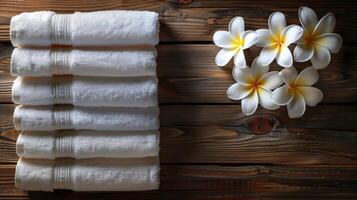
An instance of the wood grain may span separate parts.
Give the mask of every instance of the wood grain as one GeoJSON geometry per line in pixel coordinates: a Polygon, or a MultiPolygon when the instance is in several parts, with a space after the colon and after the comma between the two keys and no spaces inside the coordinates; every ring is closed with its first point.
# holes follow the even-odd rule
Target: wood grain
{"type": "MultiPolygon", "coordinates": [[[[162,163],[231,163],[240,164],[245,163],[278,164],[291,165],[334,164],[357,165],[357,135],[355,122],[357,106],[350,106],[343,111],[337,106],[320,106],[331,112],[329,113],[323,112],[309,113],[301,120],[291,120],[287,121],[277,113],[264,113],[260,111],[257,115],[250,117],[244,117],[237,106],[196,106],[161,106],[161,131],[160,158],[162,163]],[[334,116],[335,122],[331,119],[330,127],[325,125],[326,117],[334,116]],[[351,119],[350,126],[347,117],[351,119]],[[288,125],[292,128],[284,128],[288,125]],[[340,130],[329,130],[331,129],[342,129],[340,130]],[[338,115],[339,111],[343,113],[338,115]]],[[[15,145],[18,132],[14,130],[11,118],[14,105],[0,105],[0,110],[4,115],[0,127],[8,127],[1,131],[0,140],[0,163],[15,163],[17,159],[15,145]]]]}
{"type": "MultiPolygon", "coordinates": [[[[245,164],[249,163],[264,164],[304,165],[323,164],[334,164],[357,165],[357,132],[314,129],[286,129],[276,127],[273,132],[265,133],[255,133],[247,132],[244,128],[228,127],[196,127],[192,126],[178,127],[161,127],[160,150],[160,161],[164,164],[173,163],[214,163],[245,164]]],[[[0,163],[16,163],[18,159],[15,146],[16,138],[19,133],[13,130],[2,131],[0,137],[0,163]]]]}
{"type": "MultiPolygon", "coordinates": [[[[357,131],[357,124],[355,119],[357,118],[357,105],[346,105],[342,106],[338,105],[320,105],[316,107],[311,107],[306,112],[304,116],[298,119],[289,119],[287,115],[286,108],[280,108],[277,110],[272,111],[261,108],[258,108],[257,112],[252,116],[247,116],[242,113],[239,105],[160,105],[160,123],[161,127],[166,126],[212,126],[235,127],[244,128],[252,133],[260,133],[265,131],[263,130],[271,130],[271,127],[279,125],[284,128],[301,128],[342,130],[357,131]],[[259,123],[261,123],[261,128],[259,123]]],[[[10,130],[14,128],[12,118],[13,111],[16,105],[12,104],[0,104],[0,127],[4,130],[10,130]]]]}
{"type": "Polygon", "coordinates": [[[28,0],[24,1],[12,0],[2,0],[0,10],[0,41],[4,42],[9,40],[9,30],[10,17],[24,11],[52,10],[62,13],[77,11],[111,10],[115,9],[146,10],[157,11],[160,15],[161,28],[160,35],[160,41],[211,41],[213,33],[218,30],[227,29],[227,25],[231,18],[238,16],[244,17],[246,25],[246,29],[255,29],[268,27],[267,23],[269,15],[273,12],[278,11],[284,12],[287,18],[288,23],[299,24],[298,17],[298,8],[303,5],[312,7],[317,13],[320,18],[328,12],[332,12],[336,15],[337,21],[336,31],[341,34],[345,41],[350,42],[356,42],[355,32],[357,31],[354,20],[351,16],[355,14],[357,10],[356,2],[310,0],[300,1],[281,1],[273,0],[268,2],[263,0],[254,1],[254,3],[248,0],[238,1],[234,0],[224,1],[214,0],[208,1],[200,0],[196,1],[188,0],[166,1],[144,0],[124,1],[126,2],[111,0],[106,1],[90,0],[78,0],[74,1],[62,0],[57,1],[41,0],[28,0]]]}
{"type": "Polygon", "coordinates": [[[42,199],[93,199],[100,196],[100,199],[111,199],[115,198],[126,199],[138,198],[143,199],[182,199],[181,195],[185,195],[185,199],[230,199],[234,197],[242,197],[246,198],[259,197],[256,195],[264,195],[274,197],[274,195],[283,195],[279,197],[286,200],[290,195],[295,197],[306,198],[308,194],[316,198],[328,195],[332,198],[338,195],[356,197],[356,186],[357,170],[352,167],[341,166],[313,167],[290,167],[268,166],[259,165],[245,166],[189,165],[161,165],[161,176],[160,191],[123,193],[106,192],[74,192],[63,190],[59,190],[53,193],[37,192],[25,192],[14,188],[14,165],[1,165],[0,170],[0,184],[2,187],[2,192],[0,198],[9,199],[19,199],[23,198],[42,199]]]}
{"type": "MultiPolygon", "coordinates": [[[[230,100],[226,95],[226,91],[229,86],[234,83],[231,73],[232,63],[223,69],[217,66],[214,62],[214,58],[219,49],[213,45],[184,45],[161,45],[157,46],[158,52],[159,100],[162,104],[175,103],[240,103],[230,100]]],[[[329,66],[325,69],[319,71],[320,75],[320,79],[316,86],[324,92],[324,96],[323,103],[357,103],[357,82],[355,81],[357,77],[357,61],[354,53],[357,49],[354,45],[345,45],[339,54],[332,55],[332,60],[329,66]]],[[[10,60],[9,55],[0,60],[0,103],[11,103],[11,87],[14,77],[11,77],[9,72],[10,68],[10,60]]],[[[251,63],[259,53],[260,49],[256,47],[245,52],[248,63],[251,63]]],[[[296,66],[301,70],[311,64],[308,63],[296,63],[296,66]]],[[[282,68],[273,63],[271,70],[281,70],[282,68]]],[[[5,48],[4,52],[8,52],[9,47],[5,48]]]]}

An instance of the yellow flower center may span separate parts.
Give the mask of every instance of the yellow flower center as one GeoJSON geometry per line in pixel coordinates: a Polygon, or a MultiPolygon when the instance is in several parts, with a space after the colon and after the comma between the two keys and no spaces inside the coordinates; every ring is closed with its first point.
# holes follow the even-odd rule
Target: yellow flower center
{"type": "Polygon", "coordinates": [[[259,86],[259,84],[258,80],[255,80],[252,85],[252,88],[256,90],[259,86]]]}
{"type": "Polygon", "coordinates": [[[308,34],[306,34],[303,36],[303,40],[306,45],[310,46],[314,46],[317,39],[316,35],[312,33],[308,34]]]}
{"type": "Polygon", "coordinates": [[[276,49],[277,47],[280,51],[281,47],[285,44],[285,38],[279,35],[279,36],[273,39],[273,46],[274,44],[276,49]]]}
{"type": "Polygon", "coordinates": [[[254,80],[252,80],[250,87],[252,91],[257,91],[261,88],[259,87],[264,83],[261,81],[259,81],[259,77],[254,80]]]}
{"type": "Polygon", "coordinates": [[[296,94],[294,93],[299,92],[299,88],[297,84],[295,83],[292,84],[288,86],[288,87],[290,91],[290,92],[296,94]]]}
{"type": "Polygon", "coordinates": [[[232,44],[233,48],[237,49],[242,48],[244,44],[244,40],[239,36],[238,36],[234,38],[232,42],[232,44]]]}

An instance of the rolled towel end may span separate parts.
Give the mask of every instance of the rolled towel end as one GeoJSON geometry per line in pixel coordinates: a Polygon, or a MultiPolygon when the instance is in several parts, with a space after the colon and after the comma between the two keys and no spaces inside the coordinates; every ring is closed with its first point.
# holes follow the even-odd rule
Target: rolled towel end
{"type": "Polygon", "coordinates": [[[25,142],[22,132],[18,137],[16,141],[16,153],[19,157],[23,157],[25,156],[24,153],[25,151],[24,146],[24,142],[25,142]]]}
{"type": "Polygon", "coordinates": [[[35,44],[39,46],[49,46],[51,43],[51,31],[52,33],[51,24],[51,17],[57,13],[50,11],[40,11],[38,12],[25,12],[15,16],[11,18],[10,25],[10,37],[11,41],[14,46],[30,46],[35,44]]]}
{"type": "Polygon", "coordinates": [[[16,66],[15,62],[18,60],[17,57],[18,58],[22,58],[22,56],[19,56],[18,53],[17,54],[19,48],[14,48],[14,49],[11,55],[10,68],[11,77],[12,76],[21,76],[21,74],[19,72],[17,67],[16,66]],[[17,59],[16,61],[15,59],[16,59],[17,59]]]}
{"type": "Polygon", "coordinates": [[[18,78],[17,77],[13,83],[12,88],[12,101],[16,104],[20,104],[21,100],[21,97],[22,95],[20,91],[22,87],[21,85],[22,81],[18,79],[22,79],[20,78],[22,77],[18,77],[18,78]]]}
{"type": "MultiPolygon", "coordinates": [[[[29,78],[17,77],[14,82],[12,88],[12,99],[15,104],[32,105],[46,105],[53,104],[58,102],[53,102],[54,100],[54,89],[52,88],[53,82],[50,78],[29,78]]],[[[57,103],[69,103],[65,101],[68,101],[72,99],[65,99],[57,103]]],[[[67,88],[65,87],[61,87],[58,89],[67,88]]],[[[61,86],[64,84],[60,85],[61,86]]]]}
{"type": "MultiPolygon", "coordinates": [[[[54,70],[55,66],[51,56],[51,51],[43,49],[14,48],[11,58],[11,62],[10,66],[11,70],[11,75],[14,76],[50,76],[54,70]]],[[[63,64],[65,60],[61,60],[63,64]]]]}
{"type": "Polygon", "coordinates": [[[21,110],[21,106],[17,106],[14,110],[13,116],[13,120],[14,126],[16,130],[20,130],[22,129],[21,122],[22,124],[21,110]]]}
{"type": "Polygon", "coordinates": [[[28,107],[20,105],[16,107],[14,111],[13,118],[14,125],[16,130],[24,130],[28,129],[36,131],[39,130],[54,130],[54,122],[52,116],[52,107],[44,106],[40,106],[34,107],[28,106],[28,107]]]}
{"type": "Polygon", "coordinates": [[[42,192],[43,191],[53,191],[53,188],[51,186],[51,180],[53,160],[36,160],[36,162],[22,158],[20,158],[17,163],[16,167],[15,176],[15,187],[18,188],[28,190],[38,190],[40,186],[42,192]]]}

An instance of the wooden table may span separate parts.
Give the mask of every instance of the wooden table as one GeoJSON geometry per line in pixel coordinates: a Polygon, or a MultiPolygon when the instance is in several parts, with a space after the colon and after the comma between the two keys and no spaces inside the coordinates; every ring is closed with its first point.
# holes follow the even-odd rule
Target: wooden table
{"type": "MultiPolygon", "coordinates": [[[[318,0],[296,1],[247,1],[243,0],[219,1],[192,1],[188,0],[174,1],[139,0],[135,1],[97,0],[53,1],[49,0],[1,0],[0,5],[0,130],[0,198],[5,199],[137,199],[221,199],[250,198],[305,199],[309,198],[332,199],[357,198],[357,57],[356,53],[357,31],[357,5],[343,0],[329,1],[318,0]],[[161,114],[161,184],[160,191],[118,193],[77,193],[69,191],[58,191],[51,193],[21,191],[14,187],[14,175],[17,158],[15,151],[15,145],[18,132],[13,129],[12,114],[15,106],[11,103],[11,86],[14,79],[9,73],[11,46],[9,42],[9,27],[10,17],[24,11],[51,10],[62,12],[105,10],[113,9],[151,10],[160,13],[161,24],[158,65],[160,91],[159,95],[161,114]],[[285,13],[289,24],[298,22],[297,10],[302,5],[313,7],[320,18],[329,11],[335,13],[337,20],[336,31],[345,39],[341,52],[332,56],[332,60],[328,68],[320,72],[320,80],[317,85],[324,93],[323,102],[314,108],[308,108],[306,113],[301,119],[291,120],[287,117],[286,107],[271,111],[259,108],[255,115],[247,117],[242,114],[239,102],[233,102],[226,97],[225,91],[233,82],[231,74],[231,64],[223,70],[214,64],[214,58],[219,49],[212,44],[212,35],[216,30],[227,30],[227,25],[231,18],[238,15],[244,17],[247,29],[266,28],[269,15],[275,11],[281,11],[285,13]]],[[[260,49],[255,47],[245,52],[249,64],[258,54],[260,49]]],[[[297,64],[300,69],[310,64],[297,64]]],[[[273,68],[280,69],[273,63],[273,68]]]]}

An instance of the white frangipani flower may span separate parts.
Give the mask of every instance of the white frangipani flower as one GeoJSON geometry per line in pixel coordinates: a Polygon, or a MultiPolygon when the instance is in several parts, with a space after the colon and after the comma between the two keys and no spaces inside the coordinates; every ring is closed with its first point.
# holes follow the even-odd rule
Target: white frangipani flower
{"type": "Polygon", "coordinates": [[[331,13],[326,14],[319,22],[315,13],[313,10],[307,7],[301,7],[299,10],[299,18],[304,30],[303,36],[298,43],[294,50],[294,57],[297,62],[304,62],[310,59],[314,68],[319,69],[323,69],[329,64],[331,57],[330,53],[337,53],[340,49],[342,45],[342,37],[336,33],[332,33],[335,27],[336,20],[333,14],[331,13]]]}
{"type": "Polygon", "coordinates": [[[219,66],[223,66],[227,64],[234,55],[234,65],[242,68],[246,67],[246,62],[243,50],[249,48],[257,42],[257,37],[255,32],[249,30],[245,31],[244,25],[244,21],[242,17],[236,17],[231,20],[229,27],[229,31],[216,31],[213,37],[214,44],[222,48],[218,53],[215,59],[216,64],[219,66]]]}
{"type": "Polygon", "coordinates": [[[275,103],[279,105],[287,105],[288,114],[290,118],[298,118],[304,114],[306,107],[305,103],[309,106],[314,106],[318,104],[323,98],[323,94],[320,90],[316,88],[311,86],[317,82],[319,78],[318,72],[313,67],[309,67],[305,69],[299,74],[294,67],[290,67],[282,70],[279,74],[284,81],[285,85],[276,89],[272,93],[272,98],[275,103]]]}
{"type": "Polygon", "coordinates": [[[263,66],[258,63],[256,58],[253,62],[252,67],[240,68],[235,66],[233,70],[233,77],[237,82],[229,87],[227,91],[227,96],[234,100],[242,100],[241,104],[242,112],[246,115],[251,115],[257,110],[258,104],[267,109],[273,110],[279,108],[272,100],[271,96],[272,92],[270,91],[281,85],[283,82],[277,71],[273,71],[269,72],[269,66],[263,66]]]}
{"type": "Polygon", "coordinates": [[[264,47],[260,53],[258,61],[263,65],[268,65],[276,59],[278,64],[283,67],[288,67],[292,66],[293,62],[293,58],[288,46],[293,43],[300,39],[303,33],[303,29],[297,25],[292,25],[286,26],[286,22],[284,14],[280,12],[275,12],[270,15],[268,22],[269,29],[260,29],[256,30],[259,40],[256,44],[257,46],[264,47]]]}

